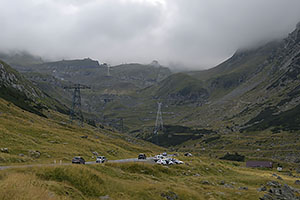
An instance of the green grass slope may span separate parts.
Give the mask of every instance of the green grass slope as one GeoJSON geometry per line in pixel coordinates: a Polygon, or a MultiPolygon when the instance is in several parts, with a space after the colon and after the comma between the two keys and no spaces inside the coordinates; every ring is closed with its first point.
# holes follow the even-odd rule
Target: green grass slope
{"type": "Polygon", "coordinates": [[[170,76],[162,81],[158,84],[145,89],[141,91],[139,95],[144,97],[147,96],[158,100],[159,101],[169,101],[176,104],[200,103],[205,101],[209,96],[208,92],[203,86],[202,82],[186,74],[182,73],[177,73],[170,76]]]}
{"type": "Polygon", "coordinates": [[[41,167],[37,167],[25,169],[13,169],[4,171],[0,171],[0,199],[28,199],[32,200],[39,199],[89,199],[93,200],[97,199],[134,200],[161,200],[174,199],[195,200],[218,199],[244,199],[253,200],[263,196],[267,192],[260,192],[256,190],[271,181],[278,181],[282,184],[287,184],[299,190],[299,186],[294,183],[297,178],[286,175],[283,171],[280,175],[283,180],[279,180],[272,175],[276,171],[263,169],[262,170],[245,168],[243,163],[223,161],[204,157],[193,157],[189,158],[179,157],[186,163],[178,166],[166,166],[138,163],[131,163],[115,164],[109,163],[102,165],[74,166],[41,167]]]}
{"type": "Polygon", "coordinates": [[[68,163],[75,155],[82,155],[88,160],[95,160],[93,153],[95,151],[110,158],[108,159],[135,157],[140,152],[151,153],[162,150],[155,146],[139,140],[118,134],[108,128],[100,129],[92,128],[87,125],[83,128],[78,126],[69,124],[68,116],[49,110],[43,114],[48,118],[41,117],[35,114],[25,111],[0,98],[0,148],[8,148],[9,153],[0,153],[0,164],[5,165],[9,163],[19,164],[36,162],[51,163],[55,160],[61,160],[68,163]],[[80,136],[88,136],[88,138],[83,138],[80,136]]]}

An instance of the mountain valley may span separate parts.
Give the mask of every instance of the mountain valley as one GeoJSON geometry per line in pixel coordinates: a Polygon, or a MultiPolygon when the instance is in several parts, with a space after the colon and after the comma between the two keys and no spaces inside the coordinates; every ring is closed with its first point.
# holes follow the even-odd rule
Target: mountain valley
{"type": "Polygon", "coordinates": [[[248,49],[239,49],[228,59],[215,67],[206,70],[175,72],[155,60],[149,64],[125,63],[114,66],[89,58],[69,60],[49,61],[26,52],[10,53],[0,53],[0,191],[0,199],[175,199],[277,199],[276,195],[283,199],[300,199],[299,177],[300,147],[300,38],[300,22],[293,31],[286,38],[276,40],[248,49]],[[177,165],[157,164],[154,160],[154,155],[168,153],[170,157],[176,157],[184,162],[177,165]],[[271,162],[272,168],[249,168],[246,163],[253,160],[271,162]],[[74,156],[84,157],[89,165],[72,165],[71,161],[74,156]],[[75,106],[79,106],[84,118],[83,123],[73,119],[75,106]],[[99,155],[108,157],[109,162],[96,164],[96,159],[99,155]],[[145,153],[150,162],[144,162],[136,158],[145,153]],[[76,86],[85,88],[76,92],[76,86]],[[235,159],[223,159],[227,156],[235,159]],[[122,159],[126,161],[116,162],[122,159]]]}

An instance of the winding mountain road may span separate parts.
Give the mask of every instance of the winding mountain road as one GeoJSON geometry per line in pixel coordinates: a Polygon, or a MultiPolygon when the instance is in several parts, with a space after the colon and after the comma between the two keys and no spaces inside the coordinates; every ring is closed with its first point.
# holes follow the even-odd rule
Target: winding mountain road
{"type": "MultiPolygon", "coordinates": [[[[18,165],[4,166],[0,166],[0,170],[10,169],[21,168],[39,167],[51,166],[55,167],[53,166],[72,165],[71,160],[70,163],[61,163],[43,164],[38,164],[22,165],[18,165]]],[[[113,160],[109,160],[106,162],[111,163],[120,163],[137,162],[142,162],[151,163],[155,163],[152,157],[150,157],[144,160],[142,159],[133,158],[127,159],[113,160]]],[[[88,161],[90,162],[85,162],[86,165],[101,164],[94,161],[88,161]]]]}

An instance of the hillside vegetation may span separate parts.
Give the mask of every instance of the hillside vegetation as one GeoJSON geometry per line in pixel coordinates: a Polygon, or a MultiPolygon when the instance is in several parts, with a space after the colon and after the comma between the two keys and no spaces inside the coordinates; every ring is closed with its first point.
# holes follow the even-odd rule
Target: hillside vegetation
{"type": "Polygon", "coordinates": [[[86,158],[86,160],[95,160],[95,156],[92,152],[97,152],[106,156],[110,159],[136,157],[138,153],[143,152],[150,154],[161,149],[153,145],[127,136],[121,135],[109,128],[97,128],[86,125],[83,127],[79,127],[76,121],[71,125],[68,116],[49,110],[44,114],[48,117],[46,118],[25,111],[0,98],[0,131],[1,135],[0,148],[8,148],[9,153],[0,153],[0,165],[11,163],[18,164],[26,162],[27,163],[33,162],[37,163],[53,163],[54,160],[66,162],[70,162],[74,156],[80,155],[86,158]],[[82,136],[87,136],[87,138],[82,138],[82,136]]]}
{"type": "MultiPolygon", "coordinates": [[[[144,152],[148,155],[153,155],[164,150],[154,145],[126,136],[116,133],[109,128],[97,129],[85,125],[84,128],[69,124],[67,116],[53,111],[46,112],[48,119],[26,111],[2,99],[0,99],[0,127],[1,137],[0,144],[1,148],[8,148],[8,152],[0,152],[0,159],[1,165],[21,165],[26,163],[39,164],[48,164],[57,161],[56,166],[41,166],[0,170],[0,199],[116,199],[167,199],[171,197],[181,199],[257,199],[266,193],[256,190],[271,181],[277,181],[300,189],[294,182],[297,178],[280,173],[283,180],[279,180],[271,174],[275,171],[267,170],[249,169],[244,167],[244,163],[225,161],[207,157],[196,153],[193,157],[177,157],[186,163],[182,165],[164,166],[147,163],[110,163],[80,166],[76,165],[63,166],[59,164],[59,159],[64,163],[69,163],[71,158],[76,155],[82,155],[88,162],[95,159],[92,152],[96,151],[101,155],[107,156],[109,160],[135,157],[140,152],[144,152]],[[80,136],[89,136],[84,139],[80,136]]],[[[291,165],[285,165],[286,169],[291,165]]]]}
{"type": "Polygon", "coordinates": [[[37,167],[25,169],[0,171],[1,182],[0,185],[0,198],[5,199],[108,199],[156,199],[160,200],[173,198],[178,199],[192,200],[199,199],[246,199],[253,200],[263,196],[266,192],[259,192],[258,189],[265,185],[269,188],[266,184],[270,181],[278,181],[282,184],[287,184],[295,188],[299,188],[299,186],[293,183],[298,179],[285,175],[284,172],[279,174],[283,180],[277,179],[272,170],[261,170],[244,168],[242,164],[235,162],[223,161],[201,157],[183,158],[179,158],[184,160],[186,164],[178,166],[171,166],[169,167],[157,165],[137,163],[133,163],[115,164],[109,163],[102,165],[72,166],[42,167],[37,167]]]}

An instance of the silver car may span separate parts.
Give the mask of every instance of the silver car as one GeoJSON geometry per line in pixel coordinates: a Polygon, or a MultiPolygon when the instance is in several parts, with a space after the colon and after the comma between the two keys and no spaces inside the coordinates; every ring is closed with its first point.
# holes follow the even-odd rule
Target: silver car
{"type": "Polygon", "coordinates": [[[96,160],[96,163],[103,163],[107,161],[106,157],[104,156],[98,156],[96,160]]]}

